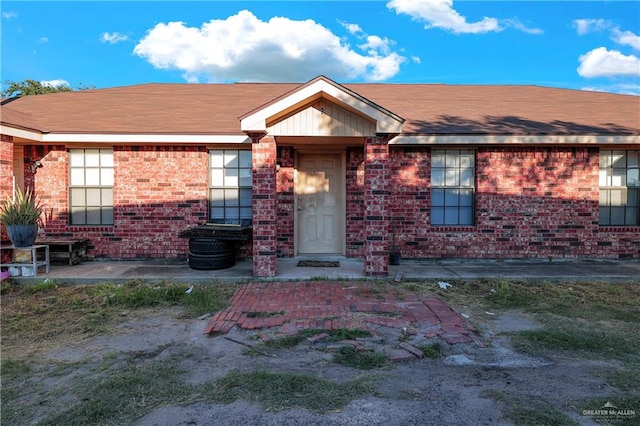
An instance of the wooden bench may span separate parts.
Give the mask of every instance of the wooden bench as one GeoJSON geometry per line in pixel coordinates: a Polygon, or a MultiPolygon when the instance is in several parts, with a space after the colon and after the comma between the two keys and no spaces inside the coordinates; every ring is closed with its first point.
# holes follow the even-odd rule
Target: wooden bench
{"type": "Polygon", "coordinates": [[[52,262],[55,260],[63,260],[70,265],[75,265],[81,263],[86,260],[88,248],[89,239],[64,238],[52,237],[42,237],[37,239],[36,244],[46,245],[49,246],[49,255],[52,262]]]}

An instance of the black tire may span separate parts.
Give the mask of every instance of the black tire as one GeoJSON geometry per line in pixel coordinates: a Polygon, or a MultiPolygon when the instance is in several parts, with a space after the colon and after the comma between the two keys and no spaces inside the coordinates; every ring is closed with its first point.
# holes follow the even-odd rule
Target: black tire
{"type": "Polygon", "coordinates": [[[224,254],[208,255],[189,254],[188,262],[190,267],[197,270],[214,270],[223,269],[231,267],[235,264],[235,255],[232,253],[228,253],[224,254]]]}
{"type": "Polygon", "coordinates": [[[232,246],[228,241],[211,238],[199,237],[201,238],[189,238],[189,250],[191,254],[204,255],[211,255],[226,254],[232,252],[232,246]]]}

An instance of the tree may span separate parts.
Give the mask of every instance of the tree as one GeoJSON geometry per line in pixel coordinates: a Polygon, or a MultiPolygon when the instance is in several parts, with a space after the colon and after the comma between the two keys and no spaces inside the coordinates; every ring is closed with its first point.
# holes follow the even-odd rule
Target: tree
{"type": "MultiPolygon", "coordinates": [[[[69,92],[74,90],[67,84],[55,86],[43,83],[39,81],[31,79],[28,79],[20,82],[7,80],[3,83],[8,87],[0,93],[3,98],[54,93],[61,92],[69,92]]],[[[88,90],[94,88],[86,86],[80,85],[78,90],[88,90]]]]}

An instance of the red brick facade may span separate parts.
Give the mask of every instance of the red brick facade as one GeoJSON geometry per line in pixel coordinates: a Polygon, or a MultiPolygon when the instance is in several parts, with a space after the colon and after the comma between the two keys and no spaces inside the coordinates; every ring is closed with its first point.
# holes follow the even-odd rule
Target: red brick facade
{"type": "MultiPolygon", "coordinates": [[[[384,141],[371,139],[361,147],[346,147],[345,255],[365,259],[365,274],[386,275],[387,256],[393,233],[404,258],[640,258],[640,227],[604,227],[598,225],[598,185],[599,149],[594,147],[547,148],[476,146],[476,224],[465,227],[430,226],[430,147],[391,147],[384,141]]],[[[207,221],[208,175],[208,149],[203,146],[114,146],[114,226],[68,226],[68,155],[65,145],[25,145],[24,150],[25,164],[38,160],[44,165],[34,175],[25,170],[24,185],[34,187],[46,206],[45,231],[50,236],[90,238],[90,256],[117,259],[146,258],[185,258],[188,252],[187,240],[178,236],[178,232],[207,221]]],[[[276,272],[276,257],[295,256],[294,189],[295,147],[278,147],[275,138],[259,135],[252,145],[254,168],[253,184],[254,228],[252,241],[240,254],[253,255],[255,276],[273,276],[276,272]]],[[[13,155],[11,136],[3,136],[0,149],[1,187],[3,197],[10,195],[13,155]]]]}

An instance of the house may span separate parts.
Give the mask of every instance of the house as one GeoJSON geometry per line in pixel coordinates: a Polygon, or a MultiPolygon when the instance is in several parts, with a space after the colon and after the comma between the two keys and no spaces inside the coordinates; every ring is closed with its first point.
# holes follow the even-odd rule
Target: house
{"type": "Polygon", "coordinates": [[[338,84],[322,75],[304,84],[247,83],[227,84],[148,84],[24,97],[2,101],[0,164],[2,197],[11,193],[13,185],[33,187],[48,208],[43,230],[50,237],[89,237],[91,257],[117,259],[187,257],[188,240],[178,235],[185,230],[205,224],[250,229],[252,238],[240,246],[239,256],[252,258],[254,276],[275,276],[278,257],[341,255],[363,259],[365,275],[386,276],[390,246],[398,246],[404,258],[640,258],[640,96],[528,86],[459,86],[432,84],[338,84]]]}

